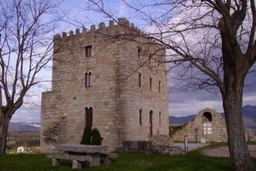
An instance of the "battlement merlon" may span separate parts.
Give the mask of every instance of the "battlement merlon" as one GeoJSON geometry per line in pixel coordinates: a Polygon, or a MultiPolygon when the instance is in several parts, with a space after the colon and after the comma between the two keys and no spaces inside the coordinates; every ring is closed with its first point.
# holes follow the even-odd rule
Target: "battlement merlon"
{"type": "MultiPolygon", "coordinates": [[[[80,29],[76,29],[75,33],[75,35],[73,31],[70,31],[69,34],[65,32],[62,33],[62,35],[58,34],[57,33],[54,37],[54,40],[60,40],[61,38],[65,38],[71,36],[78,35],[90,32],[90,31],[103,30],[101,29],[111,28],[115,26],[114,21],[115,20],[111,20],[109,21],[109,25],[110,26],[106,27],[104,22],[101,22],[99,25],[98,29],[97,30],[95,25],[91,25],[90,30],[87,29],[83,27],[82,30],[81,34],[80,31],[80,29]]],[[[128,27],[132,29],[141,35],[145,35],[142,31],[135,26],[134,23],[130,23],[126,18],[118,18],[117,23],[117,25],[128,27]]]]}

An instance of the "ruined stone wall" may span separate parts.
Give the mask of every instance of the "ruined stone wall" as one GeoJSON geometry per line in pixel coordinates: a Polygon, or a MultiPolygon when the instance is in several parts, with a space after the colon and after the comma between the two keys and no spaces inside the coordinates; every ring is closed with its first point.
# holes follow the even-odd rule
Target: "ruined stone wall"
{"type": "Polygon", "coordinates": [[[179,141],[184,141],[184,136],[187,135],[188,137],[188,141],[191,142],[201,142],[201,138],[203,138],[208,142],[226,142],[227,140],[227,132],[224,118],[222,117],[220,113],[219,113],[213,109],[205,108],[198,113],[193,120],[189,121],[183,128],[175,133],[172,137],[174,140],[179,141]],[[211,123],[211,129],[207,130],[211,132],[205,132],[204,124],[211,123]],[[204,114],[211,114],[208,116],[211,116],[211,120],[207,119],[204,114]]]}
{"type": "Polygon", "coordinates": [[[52,82],[52,91],[43,93],[42,102],[41,122],[42,126],[41,133],[41,138],[42,152],[50,152],[53,148],[54,144],[65,143],[80,143],[85,123],[85,107],[92,107],[93,111],[93,128],[97,128],[100,132],[103,139],[103,145],[108,145],[110,151],[119,148],[124,140],[147,140],[149,133],[149,115],[151,110],[153,117],[153,134],[168,134],[168,98],[166,70],[166,65],[161,61],[165,60],[165,49],[152,41],[133,25],[129,23],[126,19],[118,19],[119,23],[116,26],[112,20],[107,28],[104,23],[100,24],[98,29],[92,25],[90,30],[83,29],[83,31],[77,30],[75,34],[71,31],[69,34],[65,33],[54,36],[54,50],[52,82]],[[92,73],[92,86],[88,87],[85,86],[85,73],[92,73]],[[50,142],[46,140],[50,130],[57,130],[55,141],[50,142]],[[92,53],[91,57],[85,57],[85,46],[92,46],[92,53]],[[141,87],[138,86],[138,76],[140,72],[142,74],[141,87]],[[140,109],[141,111],[141,125],[140,122],[140,109]],[[55,124],[59,121],[61,124],[55,124]],[[54,129],[49,127],[57,127],[54,129]]]}
{"type": "Polygon", "coordinates": [[[40,135],[41,139],[40,142],[40,146],[41,150],[47,152],[51,152],[55,150],[55,144],[57,143],[61,143],[65,142],[66,136],[66,119],[64,115],[62,115],[62,109],[59,104],[56,103],[56,101],[60,101],[61,97],[60,92],[44,92],[42,95],[42,102],[41,106],[43,106],[42,110],[41,108],[41,113],[45,114],[41,116],[41,128],[40,135]]]}

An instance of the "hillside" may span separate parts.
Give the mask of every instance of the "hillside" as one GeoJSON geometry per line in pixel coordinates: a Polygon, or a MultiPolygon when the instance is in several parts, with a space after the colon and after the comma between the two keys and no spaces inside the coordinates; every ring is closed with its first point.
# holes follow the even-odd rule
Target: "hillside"
{"type": "MultiPolygon", "coordinates": [[[[245,127],[252,130],[256,130],[256,106],[251,105],[247,105],[242,108],[243,115],[243,119],[245,127]]],[[[179,125],[183,125],[187,123],[189,121],[193,119],[196,115],[194,114],[195,115],[190,115],[182,117],[179,117],[169,116],[169,124],[174,126],[179,125]]],[[[223,112],[222,115],[223,116],[224,116],[223,112]]]]}
{"type": "Polygon", "coordinates": [[[40,123],[23,122],[10,122],[8,131],[18,131],[22,132],[23,131],[40,131],[40,123]]]}

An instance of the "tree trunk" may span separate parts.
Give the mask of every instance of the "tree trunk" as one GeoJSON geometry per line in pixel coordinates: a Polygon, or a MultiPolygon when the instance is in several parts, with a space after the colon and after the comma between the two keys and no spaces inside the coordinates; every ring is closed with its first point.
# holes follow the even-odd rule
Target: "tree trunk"
{"type": "Polygon", "coordinates": [[[3,112],[1,108],[0,115],[0,156],[2,155],[6,155],[7,145],[7,141],[8,131],[9,123],[11,118],[7,115],[4,113],[3,112]]]}
{"type": "MultiPolygon", "coordinates": [[[[228,143],[230,154],[231,166],[233,171],[255,171],[254,168],[246,141],[245,136],[245,131],[243,123],[242,112],[243,87],[243,82],[242,80],[239,84],[235,81],[232,83],[231,79],[226,81],[230,83],[226,85],[226,91],[224,95],[223,96],[223,104],[227,129],[228,137],[228,143]]],[[[229,76],[229,78],[232,78],[232,76],[229,76]]]]}

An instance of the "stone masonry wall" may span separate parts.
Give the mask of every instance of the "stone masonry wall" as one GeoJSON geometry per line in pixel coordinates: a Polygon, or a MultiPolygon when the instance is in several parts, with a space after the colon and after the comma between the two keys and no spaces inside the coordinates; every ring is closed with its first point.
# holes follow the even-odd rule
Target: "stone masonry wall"
{"type": "Polygon", "coordinates": [[[122,142],[126,140],[147,140],[150,133],[150,126],[152,125],[153,135],[158,134],[168,134],[169,121],[167,81],[166,70],[166,65],[160,62],[165,61],[165,48],[152,41],[138,29],[126,19],[120,19],[116,26],[112,20],[106,28],[104,22],[100,24],[98,29],[92,25],[90,30],[83,29],[81,34],[79,29],[75,33],[63,33],[62,36],[58,35],[54,36],[54,51],[52,81],[52,92],[43,92],[42,99],[41,124],[41,144],[42,152],[50,152],[54,151],[54,145],[62,143],[80,143],[84,127],[86,122],[85,115],[85,107],[92,107],[93,111],[93,128],[97,128],[100,132],[103,139],[103,145],[108,145],[110,151],[122,146],[122,142]],[[85,87],[85,73],[92,73],[92,86],[85,87]],[[85,57],[85,47],[92,46],[92,53],[91,57],[85,57]],[[139,73],[141,76],[141,86],[139,86],[139,73]],[[152,116],[152,124],[150,124],[150,112],[152,116]]]}
{"type": "MultiPolygon", "coordinates": [[[[194,119],[190,121],[180,130],[176,132],[175,133],[172,137],[174,140],[179,141],[184,141],[184,136],[188,135],[188,141],[193,142],[201,142],[202,137],[206,142],[225,142],[228,140],[226,127],[225,120],[221,115],[221,114],[217,112],[213,109],[205,108],[198,113],[194,119]],[[211,124],[210,128],[211,131],[209,132],[209,126],[205,125],[205,123],[209,123],[211,124]],[[208,127],[208,131],[204,130],[207,129],[206,127],[208,127]]],[[[245,129],[245,134],[247,142],[248,141],[256,141],[256,136],[251,130],[245,129]]]]}
{"type": "Polygon", "coordinates": [[[206,142],[226,142],[227,140],[227,132],[224,118],[222,117],[220,113],[219,113],[213,109],[205,108],[198,113],[195,118],[187,123],[182,129],[177,131],[172,137],[175,140],[180,141],[184,141],[184,136],[187,135],[188,137],[188,141],[191,142],[200,142],[202,138],[206,140],[206,142]],[[204,126],[205,122],[207,124],[211,124],[211,126],[205,125],[204,126]],[[206,117],[209,116],[209,118],[206,117]],[[207,129],[209,130],[204,130],[207,129]]]}

